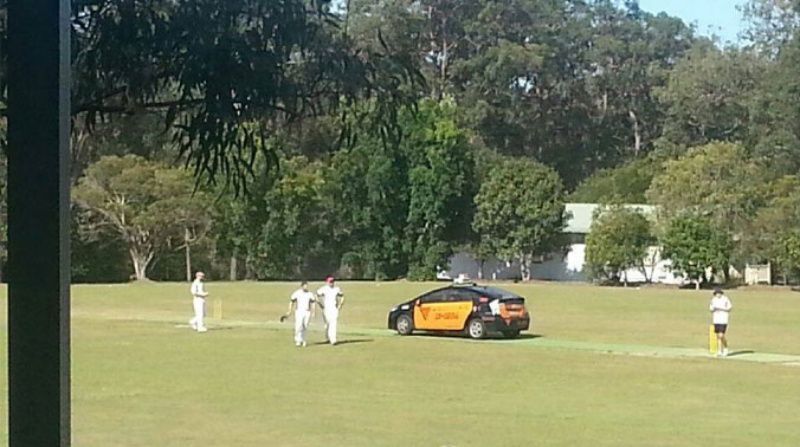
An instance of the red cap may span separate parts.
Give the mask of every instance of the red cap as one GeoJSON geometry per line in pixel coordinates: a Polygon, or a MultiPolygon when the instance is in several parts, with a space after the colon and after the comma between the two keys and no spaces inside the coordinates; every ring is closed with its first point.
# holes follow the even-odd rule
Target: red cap
{"type": "Polygon", "coordinates": [[[325,283],[330,283],[334,281],[334,277],[329,275],[330,276],[327,276],[325,281],[327,282],[325,283]]]}

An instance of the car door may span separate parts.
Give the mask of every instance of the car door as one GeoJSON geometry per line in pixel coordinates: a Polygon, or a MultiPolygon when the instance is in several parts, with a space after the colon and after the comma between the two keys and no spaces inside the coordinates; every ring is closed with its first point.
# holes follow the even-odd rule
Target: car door
{"type": "Polygon", "coordinates": [[[414,306],[414,328],[422,330],[433,330],[437,329],[435,322],[434,315],[431,313],[440,306],[447,295],[447,290],[439,290],[422,296],[415,301],[414,306]]]}
{"type": "Polygon", "coordinates": [[[414,321],[416,328],[423,330],[437,330],[454,331],[463,329],[465,323],[472,311],[473,305],[472,298],[462,290],[456,289],[444,289],[420,298],[415,306],[414,321]]]}
{"type": "Polygon", "coordinates": [[[464,329],[468,320],[472,315],[480,295],[475,291],[467,289],[457,289],[449,296],[448,301],[452,303],[452,309],[455,313],[456,318],[448,322],[449,330],[460,330],[464,329]]]}

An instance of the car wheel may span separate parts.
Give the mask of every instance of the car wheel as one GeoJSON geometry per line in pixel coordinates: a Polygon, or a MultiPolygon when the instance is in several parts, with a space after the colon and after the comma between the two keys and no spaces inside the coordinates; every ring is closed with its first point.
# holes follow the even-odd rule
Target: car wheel
{"type": "Polygon", "coordinates": [[[520,330],[506,330],[508,331],[503,331],[503,336],[504,334],[505,338],[512,339],[517,338],[520,334],[520,330]]]}
{"type": "Polygon", "coordinates": [[[479,318],[474,318],[469,321],[467,327],[467,333],[471,338],[476,339],[480,339],[486,337],[486,327],[483,321],[479,318]]]}
{"type": "Polygon", "coordinates": [[[414,330],[412,318],[407,314],[402,314],[397,317],[395,324],[396,331],[401,335],[410,335],[414,330]]]}

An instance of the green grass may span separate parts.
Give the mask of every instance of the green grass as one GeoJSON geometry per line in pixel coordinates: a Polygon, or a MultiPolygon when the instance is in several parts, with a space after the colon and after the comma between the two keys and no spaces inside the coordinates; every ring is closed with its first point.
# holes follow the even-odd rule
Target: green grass
{"type": "MultiPolygon", "coordinates": [[[[451,337],[398,337],[384,329],[387,310],[394,304],[435,286],[429,283],[342,283],[347,299],[341,322],[344,344],[336,347],[313,344],[305,349],[294,348],[290,327],[276,323],[295,284],[273,283],[208,283],[208,291],[224,302],[224,321],[210,320],[211,332],[197,335],[185,327],[190,315],[188,284],[155,284],[80,286],[73,288],[73,437],[75,446],[456,446],[800,446],[797,415],[800,410],[800,368],[783,364],[687,357],[684,352],[699,353],[706,347],[709,293],[660,289],[609,289],[578,285],[506,285],[527,297],[539,338],[507,342],[477,342],[451,337]]],[[[800,355],[800,294],[779,290],[731,290],[734,307],[730,335],[733,350],[800,355]]],[[[0,395],[7,397],[5,349],[0,357],[0,395]]],[[[5,347],[5,290],[0,308],[0,341],[5,347]]],[[[6,417],[0,418],[0,446],[7,436],[6,417]]],[[[322,341],[321,324],[317,319],[311,342],[322,341]]]]}

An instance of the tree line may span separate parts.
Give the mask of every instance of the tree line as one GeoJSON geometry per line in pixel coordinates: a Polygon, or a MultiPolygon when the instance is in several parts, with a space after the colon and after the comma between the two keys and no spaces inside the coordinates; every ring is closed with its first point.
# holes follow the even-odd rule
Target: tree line
{"type": "MultiPolygon", "coordinates": [[[[750,25],[745,45],[728,47],[700,35],[678,18],[643,11],[635,1],[585,0],[522,0],[503,2],[480,0],[353,0],[344,4],[322,0],[206,0],[198,2],[73,1],[74,66],[72,163],[74,184],[73,237],[75,280],[94,281],[137,278],[180,279],[194,266],[207,265],[224,277],[277,278],[336,271],[363,278],[430,278],[454,250],[521,261],[525,277],[535,257],[562,246],[563,201],[655,204],[664,210],[651,230],[651,238],[687,240],[687,234],[714,234],[716,254],[686,265],[686,269],[773,260],[788,281],[797,276],[797,221],[792,214],[800,152],[798,67],[800,7],[797,1],[751,0],[744,7],[750,25]]],[[[5,52],[0,52],[0,137],[5,125],[5,52]]],[[[5,4],[0,5],[0,38],[5,39],[5,4]]],[[[613,262],[596,271],[614,271],[613,262]]]]}

